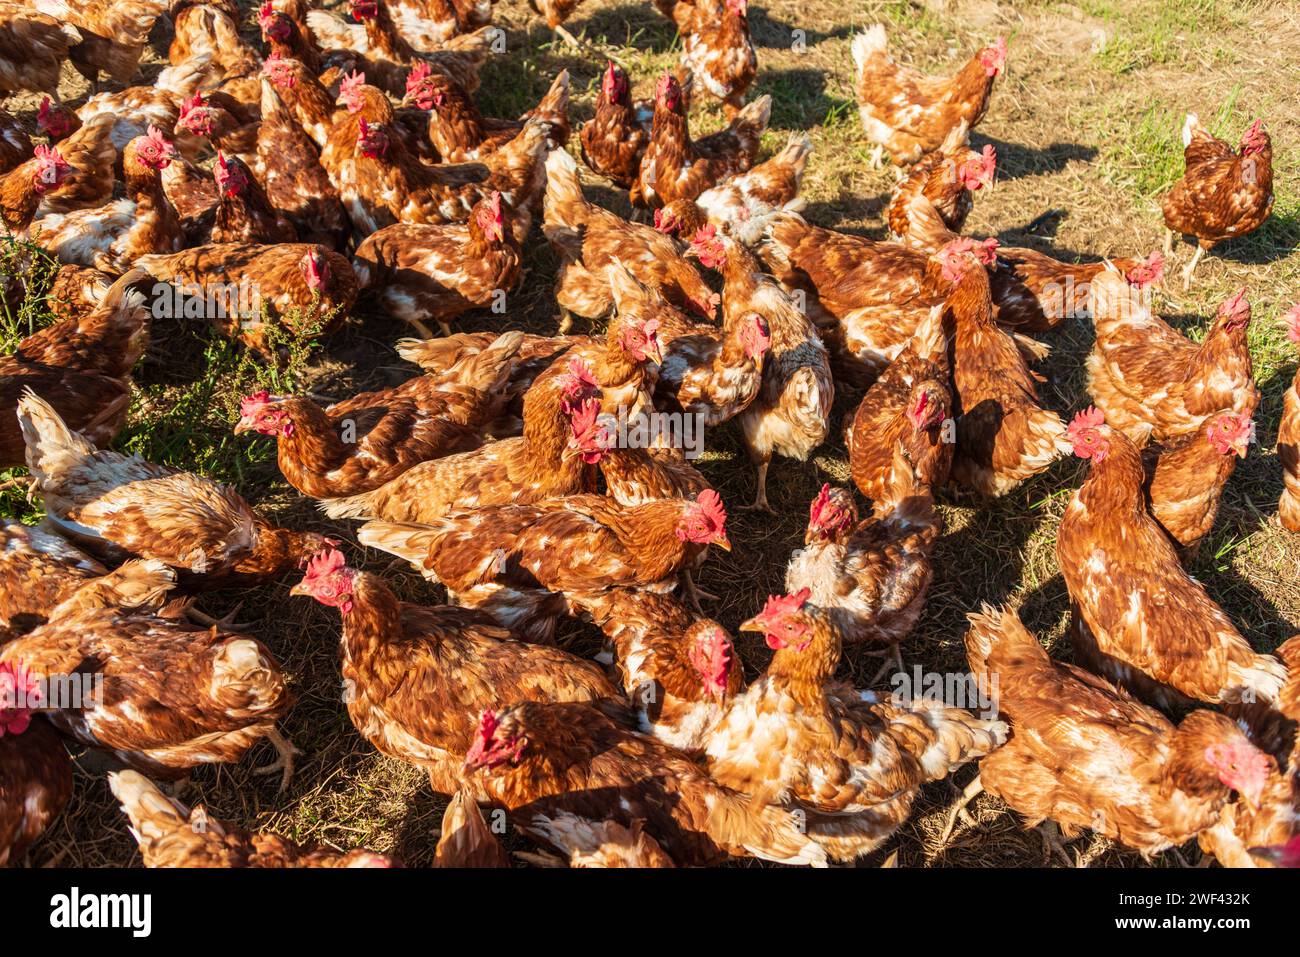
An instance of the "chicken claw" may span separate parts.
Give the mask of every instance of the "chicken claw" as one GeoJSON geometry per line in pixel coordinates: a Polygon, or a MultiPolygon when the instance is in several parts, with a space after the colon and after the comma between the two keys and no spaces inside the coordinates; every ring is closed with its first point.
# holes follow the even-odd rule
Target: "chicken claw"
{"type": "Polygon", "coordinates": [[[1051,857],[1053,851],[1058,855],[1067,867],[1075,867],[1077,862],[1071,860],[1062,841],[1058,825],[1053,820],[1047,820],[1038,826],[1038,831],[1043,842],[1044,865],[1050,863],[1051,857]]]}
{"type": "Polygon", "coordinates": [[[959,816],[965,825],[972,827],[977,827],[978,823],[966,808],[968,804],[984,790],[979,774],[966,786],[959,799],[953,806],[945,827],[939,839],[940,850],[945,849],[959,816]]]}
{"type": "Polygon", "coordinates": [[[720,600],[719,596],[700,590],[696,585],[691,571],[684,569],[681,574],[681,582],[688,602],[697,615],[703,617],[704,613],[700,603],[701,599],[715,602],[720,600]]]}
{"type": "Polygon", "coordinates": [[[303,754],[273,726],[266,734],[266,738],[276,749],[279,755],[278,759],[272,763],[253,770],[253,774],[264,775],[278,771],[282,771],[282,780],[278,793],[283,793],[288,787],[294,772],[294,756],[303,754]]]}
{"type": "Polygon", "coordinates": [[[230,612],[218,619],[208,615],[191,606],[184,609],[184,614],[194,622],[207,627],[217,628],[222,631],[245,631],[254,626],[250,623],[241,623],[234,621],[235,617],[242,608],[244,602],[240,600],[230,612]]]}
{"type": "Polygon", "coordinates": [[[887,650],[865,652],[870,656],[885,656],[887,660],[868,683],[867,687],[873,686],[885,675],[889,672],[891,668],[895,668],[899,671],[905,671],[905,665],[899,645],[894,644],[887,650]]]}

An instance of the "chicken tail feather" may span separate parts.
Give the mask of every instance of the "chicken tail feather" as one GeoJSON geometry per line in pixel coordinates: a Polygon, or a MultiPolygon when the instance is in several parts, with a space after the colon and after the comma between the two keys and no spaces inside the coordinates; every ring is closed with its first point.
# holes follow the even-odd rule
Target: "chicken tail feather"
{"type": "Polygon", "coordinates": [[[544,202],[544,221],[549,228],[554,224],[573,230],[578,230],[585,224],[587,204],[582,192],[575,160],[566,151],[557,149],[550,153],[546,161],[547,181],[544,202]]]}
{"type": "Polygon", "coordinates": [[[754,803],[746,796],[733,792],[720,791],[710,796],[705,829],[710,838],[733,853],[744,852],[767,861],[791,865],[826,866],[826,853],[806,832],[806,828],[800,816],[780,807],[754,803]]]}
{"type": "Polygon", "coordinates": [[[80,433],[72,431],[52,407],[28,388],[18,402],[18,415],[20,427],[26,446],[26,455],[28,466],[40,487],[45,488],[58,481],[65,472],[86,457],[95,454],[96,447],[80,433]]]}
{"type": "Polygon", "coordinates": [[[855,66],[855,73],[860,74],[867,61],[876,54],[883,54],[887,52],[888,42],[885,26],[878,23],[868,28],[863,32],[855,35],[852,40],[851,51],[855,66]]]}
{"type": "Polygon", "coordinates": [[[108,774],[109,787],[130,821],[132,833],[138,843],[144,847],[161,840],[177,829],[190,827],[190,810],[181,803],[166,796],[156,785],[143,775],[133,770],[124,770],[108,774]]]}
{"type": "Polygon", "coordinates": [[[158,608],[175,585],[175,571],[157,559],[134,559],[126,562],[117,569],[87,583],[78,589],[51,612],[49,617],[52,621],[77,611],[94,608],[158,608]]]}
{"type": "Polygon", "coordinates": [[[442,530],[431,526],[412,523],[372,521],[362,526],[357,533],[358,542],[404,559],[422,570],[431,546],[436,538],[442,534],[442,530]]]}

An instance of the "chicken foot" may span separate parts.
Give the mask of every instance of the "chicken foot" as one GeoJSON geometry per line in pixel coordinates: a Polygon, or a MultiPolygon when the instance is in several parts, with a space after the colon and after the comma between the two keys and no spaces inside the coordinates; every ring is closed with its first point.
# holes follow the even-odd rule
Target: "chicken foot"
{"type": "Polygon", "coordinates": [[[887,660],[868,683],[867,687],[873,686],[893,668],[902,671],[907,670],[902,656],[900,645],[894,644],[887,649],[876,651],[869,651],[864,654],[874,657],[886,656],[887,660]]]}
{"type": "Polygon", "coordinates": [[[715,602],[721,600],[717,596],[699,589],[694,580],[692,572],[684,568],[681,573],[681,583],[688,602],[694,612],[702,617],[704,613],[700,603],[702,599],[715,602]]]}
{"type": "Polygon", "coordinates": [[[946,848],[953,830],[957,821],[960,817],[964,824],[971,827],[977,827],[978,823],[967,809],[967,805],[984,790],[979,774],[966,786],[958,800],[953,806],[945,827],[939,839],[940,850],[946,848]]]}
{"type": "Polygon", "coordinates": [[[294,772],[294,756],[302,754],[295,746],[273,726],[266,734],[266,740],[275,747],[279,755],[275,762],[253,770],[253,774],[264,775],[282,771],[282,778],[279,793],[283,793],[288,787],[294,772]]]}
{"type": "Polygon", "coordinates": [[[1060,830],[1055,821],[1047,820],[1038,826],[1038,831],[1043,843],[1043,859],[1044,865],[1049,864],[1053,851],[1057,854],[1067,867],[1075,867],[1077,862],[1070,859],[1062,839],[1060,830]]]}
{"type": "Polygon", "coordinates": [[[235,617],[242,608],[244,602],[240,600],[230,612],[220,618],[214,618],[191,606],[187,606],[184,610],[184,615],[197,624],[211,628],[216,628],[222,631],[246,631],[254,626],[250,623],[240,623],[235,621],[235,617]]]}

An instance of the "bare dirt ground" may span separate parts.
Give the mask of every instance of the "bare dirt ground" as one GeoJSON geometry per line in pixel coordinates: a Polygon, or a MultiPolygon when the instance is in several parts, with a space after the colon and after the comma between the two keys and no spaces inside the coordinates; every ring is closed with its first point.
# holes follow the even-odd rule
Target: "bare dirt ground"
{"type": "MultiPolygon", "coordinates": [[[[808,131],[816,144],[804,183],[811,221],[879,238],[893,172],[871,169],[852,98],[851,34],[872,22],[886,22],[896,56],[935,72],[950,71],[995,35],[1009,37],[1009,67],[973,140],[994,143],[999,155],[998,188],[978,198],[967,231],[1080,259],[1147,253],[1163,240],[1158,196],[1182,171],[1179,131],[1189,109],[1233,143],[1254,116],[1265,118],[1275,143],[1277,200],[1273,219],[1255,235],[1224,246],[1203,261],[1190,294],[1169,283],[1156,309],[1197,337],[1227,293],[1246,283],[1255,307],[1251,344],[1264,401],[1257,416],[1258,443],[1231,478],[1217,524],[1192,570],[1258,648],[1272,648],[1300,628],[1299,543],[1275,523],[1280,477],[1274,447],[1282,394],[1294,375],[1295,357],[1276,320],[1300,295],[1300,127],[1295,84],[1300,68],[1300,19],[1291,4],[1224,0],[1112,0],[928,3],[754,0],[749,11],[761,69],[753,94],[772,93],[775,110],[764,153],[779,149],[792,131],[808,131]]],[[[222,614],[237,602],[292,675],[297,704],[282,726],[304,753],[287,794],[251,770],[274,756],[261,745],[241,765],[197,770],[186,796],[218,816],[292,837],[395,852],[413,866],[429,864],[445,799],[430,792],[423,774],[375,753],[352,728],[341,703],[337,613],[288,595],[290,580],[204,599],[206,611],[222,614]]],[[[935,556],[936,575],[926,612],[903,649],[908,665],[941,672],[964,671],[965,614],[985,602],[1010,602],[1054,653],[1065,656],[1066,592],[1054,559],[1057,522],[1086,469],[1067,459],[995,504],[946,501],[946,531],[935,556]]],[[[142,396],[120,446],[227,479],[282,523],[352,535],[347,523],[330,523],[279,478],[268,442],[236,440],[229,431],[239,394],[268,374],[198,328],[155,329],[155,344],[138,374],[142,396]]],[[[708,611],[732,629],[780,587],[788,554],[801,545],[808,503],[823,481],[848,483],[845,451],[836,437],[804,464],[777,460],[768,485],[776,519],[731,510],[732,553],[712,556],[699,583],[722,599],[708,611]]],[[[1037,866],[1045,863],[1040,842],[1000,801],[982,796],[972,807],[980,826],[962,828],[942,853],[936,842],[946,807],[974,770],[926,791],[912,819],[864,866],[876,866],[896,851],[898,866],[1037,866]]],[[[589,117],[603,61],[558,45],[522,0],[501,0],[496,21],[508,31],[508,51],[486,66],[480,101],[489,115],[516,115],[539,98],[559,68],[573,74],[576,119],[589,117]]],[[[138,866],[140,859],[94,756],[82,757],[73,804],[29,856],[31,865],[138,866]]],[[[292,375],[301,388],[335,398],[411,375],[390,348],[406,329],[363,313],[292,375]]],[[[615,50],[633,75],[635,96],[650,96],[655,77],[678,56],[674,28],[647,3],[586,0],[569,21],[570,30],[615,50]]],[[[461,328],[554,331],[553,259],[538,235],[528,250],[528,274],[504,317],[473,313],[461,328]]],[[[1082,361],[1092,342],[1087,322],[1075,321],[1047,338],[1054,352],[1042,365],[1044,401],[1065,415],[1086,405],[1082,361]]],[[[730,507],[752,499],[754,477],[733,427],[711,432],[702,468],[730,507]]],[[[386,574],[410,600],[437,602],[441,592],[385,557],[347,544],[350,560],[386,574]]],[[[1141,857],[1085,837],[1073,845],[1093,866],[1144,867],[1141,857]]],[[[770,655],[762,641],[745,634],[737,642],[750,677],[760,673],[770,655]]],[[[577,624],[563,628],[562,644],[582,654],[596,651],[599,637],[577,624]]],[[[697,133],[721,126],[720,109],[701,101],[691,119],[697,133]]],[[[879,661],[849,653],[844,673],[865,682],[879,661]]],[[[836,399],[835,433],[862,393],[844,387],[836,399]]],[[[590,195],[626,213],[626,199],[593,180],[590,195]]],[[[166,55],[167,28],[159,25],[150,70],[166,55]]],[[[62,92],[72,99],[84,91],[70,75],[62,92]]],[[[1193,249],[1183,245],[1170,266],[1182,266],[1193,249]]],[[[1176,866],[1170,854],[1149,863],[1176,866]]]]}

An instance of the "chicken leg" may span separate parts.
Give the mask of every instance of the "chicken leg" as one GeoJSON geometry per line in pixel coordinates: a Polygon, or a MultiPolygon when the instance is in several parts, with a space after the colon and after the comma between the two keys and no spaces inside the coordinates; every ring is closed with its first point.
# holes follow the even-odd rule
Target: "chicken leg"
{"type": "Polygon", "coordinates": [[[1194,271],[1205,251],[1203,246],[1198,245],[1197,249],[1191,261],[1182,273],[1184,291],[1189,289],[1194,271]]]}
{"type": "Polygon", "coordinates": [[[768,502],[766,491],[767,474],[770,460],[759,464],[757,468],[757,485],[756,498],[752,504],[739,506],[740,510],[763,512],[769,514],[775,514],[768,502]]]}
{"type": "Polygon", "coordinates": [[[984,790],[980,776],[978,774],[964,789],[959,799],[953,806],[943,832],[940,836],[939,841],[941,850],[946,847],[952,832],[959,817],[969,826],[976,827],[977,823],[967,810],[967,805],[984,790]]]}

